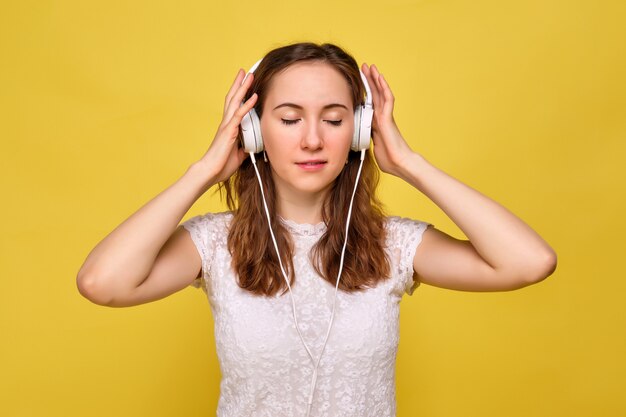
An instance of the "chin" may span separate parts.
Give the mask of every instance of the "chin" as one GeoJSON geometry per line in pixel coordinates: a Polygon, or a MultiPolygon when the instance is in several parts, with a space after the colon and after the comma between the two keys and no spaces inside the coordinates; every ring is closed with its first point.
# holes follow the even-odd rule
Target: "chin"
{"type": "Polygon", "coordinates": [[[337,172],[322,172],[312,173],[302,172],[298,170],[293,171],[289,170],[279,174],[274,171],[274,182],[279,189],[282,188],[286,191],[293,193],[297,193],[316,194],[328,192],[332,187],[341,171],[337,172]]]}
{"type": "Polygon", "coordinates": [[[330,184],[319,185],[309,184],[301,184],[298,186],[294,186],[294,190],[305,193],[314,194],[323,193],[327,192],[331,189],[332,185],[332,183],[330,184]]]}
{"type": "Polygon", "coordinates": [[[320,181],[317,179],[308,178],[310,179],[296,182],[291,182],[290,187],[293,191],[302,193],[315,194],[324,193],[329,191],[334,183],[334,179],[331,181],[320,181]]]}

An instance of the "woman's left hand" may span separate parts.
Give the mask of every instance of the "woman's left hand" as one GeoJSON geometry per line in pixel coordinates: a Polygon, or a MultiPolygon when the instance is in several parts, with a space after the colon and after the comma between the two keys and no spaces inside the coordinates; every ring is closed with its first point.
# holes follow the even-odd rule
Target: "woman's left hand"
{"type": "Polygon", "coordinates": [[[408,162],[410,156],[414,153],[401,135],[393,116],[394,102],[394,97],[389,86],[383,76],[374,65],[362,64],[362,70],[368,81],[371,91],[374,110],[372,125],[372,136],[374,147],[374,154],[378,165],[382,171],[399,177],[403,178],[404,165],[408,162]]]}

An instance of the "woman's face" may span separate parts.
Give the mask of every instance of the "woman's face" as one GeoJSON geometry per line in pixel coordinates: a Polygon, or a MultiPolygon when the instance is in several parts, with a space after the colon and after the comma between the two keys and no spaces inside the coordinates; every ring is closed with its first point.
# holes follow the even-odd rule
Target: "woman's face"
{"type": "Polygon", "coordinates": [[[328,64],[319,62],[295,63],[273,77],[268,86],[261,118],[261,128],[265,147],[279,196],[285,198],[303,196],[303,193],[312,194],[326,193],[345,165],[349,151],[354,129],[354,117],[351,91],[347,81],[338,71],[328,64]]]}

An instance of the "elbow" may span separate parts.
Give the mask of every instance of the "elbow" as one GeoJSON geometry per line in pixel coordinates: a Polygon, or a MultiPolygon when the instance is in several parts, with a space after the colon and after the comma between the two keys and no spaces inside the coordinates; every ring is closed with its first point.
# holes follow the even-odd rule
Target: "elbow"
{"type": "Polygon", "coordinates": [[[542,281],[554,273],[557,266],[557,255],[550,247],[549,249],[535,258],[532,267],[528,268],[528,274],[526,278],[527,285],[535,284],[542,281]]]}
{"type": "Polygon", "coordinates": [[[91,273],[85,273],[81,270],[78,274],[76,281],[78,292],[84,297],[95,304],[109,307],[112,300],[105,288],[102,286],[101,282],[95,274],[91,273]]]}

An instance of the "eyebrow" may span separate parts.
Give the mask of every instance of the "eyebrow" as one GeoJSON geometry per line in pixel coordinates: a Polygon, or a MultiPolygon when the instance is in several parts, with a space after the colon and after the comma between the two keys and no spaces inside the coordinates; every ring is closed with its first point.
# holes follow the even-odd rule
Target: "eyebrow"
{"type": "MultiPolygon", "coordinates": [[[[283,103],[275,107],[273,110],[275,110],[282,107],[290,107],[302,110],[304,108],[298,104],[286,102],[288,103],[283,103]]],[[[345,105],[338,103],[333,103],[323,106],[324,111],[325,110],[331,108],[340,107],[349,110],[345,105]]]]}

